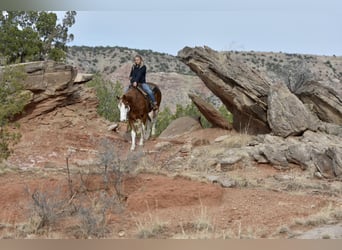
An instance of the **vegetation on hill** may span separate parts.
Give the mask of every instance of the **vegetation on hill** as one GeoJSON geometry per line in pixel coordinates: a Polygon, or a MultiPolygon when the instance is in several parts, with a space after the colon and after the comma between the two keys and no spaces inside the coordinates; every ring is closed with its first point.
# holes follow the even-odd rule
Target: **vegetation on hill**
{"type": "Polygon", "coordinates": [[[13,119],[15,115],[23,111],[24,107],[28,100],[29,96],[23,91],[23,87],[21,83],[25,77],[23,70],[17,67],[8,67],[0,69],[0,81],[0,160],[8,158],[11,152],[10,146],[17,142],[20,136],[18,133],[12,131],[9,126],[14,124],[10,124],[11,119],[13,119]]]}
{"type": "MultiPolygon", "coordinates": [[[[327,80],[336,79],[342,79],[342,56],[324,56],[284,53],[244,51],[227,51],[222,52],[259,72],[263,72],[265,76],[267,76],[270,81],[275,82],[282,81],[287,83],[292,81],[292,86],[295,82],[299,82],[304,73],[305,79],[327,80]]],[[[194,75],[194,73],[176,57],[165,53],[161,53],[150,50],[141,50],[124,47],[96,46],[98,47],[80,46],[73,46],[68,48],[67,58],[67,62],[77,67],[82,71],[90,73],[100,73],[107,76],[113,73],[126,63],[130,63],[135,54],[141,54],[143,57],[148,67],[148,71],[152,73],[164,73],[175,72],[182,75],[194,75]]]]}
{"type": "Polygon", "coordinates": [[[234,59],[239,61],[242,63],[247,65],[253,69],[267,77],[272,82],[283,82],[287,84],[293,92],[302,84],[306,81],[311,80],[333,81],[342,80],[342,56],[323,56],[287,53],[257,52],[231,51],[229,52],[223,52],[234,59]]]}
{"type": "Polygon", "coordinates": [[[180,74],[193,75],[192,71],[175,57],[165,53],[161,53],[150,50],[131,49],[126,47],[95,46],[97,47],[81,46],[72,46],[68,48],[67,62],[77,67],[82,71],[93,73],[109,74],[113,73],[124,64],[131,63],[133,58],[136,54],[140,54],[144,59],[145,63],[148,67],[148,72],[176,72],[180,74]]]}

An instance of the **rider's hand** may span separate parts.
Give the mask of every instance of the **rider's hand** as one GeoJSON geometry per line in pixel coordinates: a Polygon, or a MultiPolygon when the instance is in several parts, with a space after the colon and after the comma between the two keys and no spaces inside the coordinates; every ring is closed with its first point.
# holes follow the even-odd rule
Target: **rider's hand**
{"type": "Polygon", "coordinates": [[[137,82],[134,82],[133,85],[133,87],[137,87],[137,82]]]}

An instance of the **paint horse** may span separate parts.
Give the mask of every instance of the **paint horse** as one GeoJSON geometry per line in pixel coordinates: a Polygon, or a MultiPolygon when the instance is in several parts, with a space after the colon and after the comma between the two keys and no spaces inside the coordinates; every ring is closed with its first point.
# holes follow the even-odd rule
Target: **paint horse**
{"type": "MultiPolygon", "coordinates": [[[[149,138],[150,134],[155,135],[155,128],[156,124],[157,116],[159,110],[153,110],[151,104],[147,95],[138,87],[131,87],[122,97],[118,97],[118,107],[120,111],[120,122],[127,121],[131,129],[131,151],[135,150],[136,138],[137,134],[140,133],[140,140],[139,145],[142,146],[144,142],[144,140],[149,138]]],[[[160,107],[161,99],[162,97],[161,92],[158,86],[152,83],[148,83],[152,88],[153,93],[157,102],[157,106],[160,107]]]]}

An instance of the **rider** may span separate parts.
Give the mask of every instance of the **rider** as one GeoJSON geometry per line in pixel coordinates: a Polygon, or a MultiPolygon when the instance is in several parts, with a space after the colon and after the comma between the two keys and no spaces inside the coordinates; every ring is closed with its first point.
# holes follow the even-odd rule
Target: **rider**
{"type": "Polygon", "coordinates": [[[130,81],[130,86],[137,87],[138,85],[142,87],[142,88],[148,95],[152,102],[152,106],[154,110],[158,109],[154,94],[149,86],[146,82],[146,66],[144,65],[142,57],[140,55],[136,55],[134,58],[134,63],[131,70],[129,77],[130,81]]]}

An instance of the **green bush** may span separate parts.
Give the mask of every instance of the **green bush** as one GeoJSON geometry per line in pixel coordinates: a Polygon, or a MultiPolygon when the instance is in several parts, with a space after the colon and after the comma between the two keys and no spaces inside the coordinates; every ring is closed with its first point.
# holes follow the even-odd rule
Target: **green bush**
{"type": "Polygon", "coordinates": [[[104,80],[100,75],[95,75],[92,81],[88,82],[88,86],[95,88],[97,97],[98,97],[99,103],[97,110],[99,114],[109,121],[118,121],[120,117],[118,106],[117,108],[118,103],[117,96],[121,96],[123,93],[123,88],[119,81],[114,84],[109,81],[104,80]]]}
{"type": "Polygon", "coordinates": [[[17,67],[3,67],[0,72],[0,160],[8,158],[11,152],[10,146],[16,143],[20,139],[20,134],[13,132],[9,129],[9,125],[14,125],[9,122],[14,118],[14,116],[22,112],[29,98],[29,95],[25,93],[23,87],[21,83],[25,78],[25,74],[21,68],[17,67]]]}

